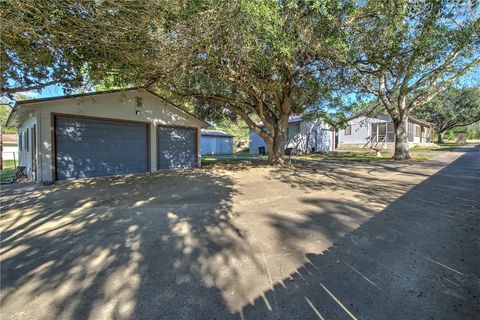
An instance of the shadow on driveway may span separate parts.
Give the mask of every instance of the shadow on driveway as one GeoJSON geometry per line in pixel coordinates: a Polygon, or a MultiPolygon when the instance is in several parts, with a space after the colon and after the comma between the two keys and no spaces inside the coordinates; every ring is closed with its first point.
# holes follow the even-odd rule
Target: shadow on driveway
{"type": "MultiPolygon", "coordinates": [[[[463,156],[410,190],[360,227],[340,238],[326,251],[318,255],[313,254],[307,255],[307,263],[276,284],[253,303],[242,310],[240,316],[246,319],[270,318],[313,319],[478,319],[480,308],[480,175],[479,148],[461,150],[466,152],[463,156]]],[[[272,221],[273,226],[282,235],[285,242],[296,243],[306,235],[333,226],[337,231],[342,229],[338,221],[329,221],[317,216],[316,210],[306,214],[308,218],[299,223],[288,219],[272,221]]],[[[334,210],[340,216],[349,216],[353,210],[352,205],[365,212],[369,212],[368,203],[354,204],[342,202],[306,200],[321,210],[334,210]]],[[[392,183],[391,192],[396,192],[396,186],[392,183]]]]}
{"type": "MultiPolygon", "coordinates": [[[[477,148],[467,150],[463,156],[408,191],[408,184],[391,183],[351,173],[347,175],[331,172],[328,184],[308,179],[311,170],[318,170],[323,177],[324,169],[306,168],[295,172],[278,169],[268,183],[304,194],[297,199],[308,208],[300,217],[276,214],[267,208],[258,212],[258,218],[266,221],[271,234],[269,247],[283,247],[267,264],[281,268],[288,254],[301,257],[308,262],[279,281],[272,276],[248,229],[243,228],[233,221],[242,211],[235,209],[243,193],[234,175],[212,174],[200,171],[92,180],[48,187],[32,187],[28,194],[17,189],[2,190],[1,289],[2,315],[7,318],[68,319],[225,319],[229,318],[310,319],[475,319],[480,312],[479,203],[480,162],[477,148]],[[332,192],[355,189],[366,187],[363,197],[356,199],[321,199],[308,193],[329,188],[332,192]],[[258,279],[251,279],[239,289],[240,279],[249,268],[272,280],[271,290],[259,290],[258,279]],[[334,243],[320,254],[306,254],[301,244],[314,241],[321,236],[334,243]],[[230,300],[250,301],[237,310],[228,304],[230,300]],[[355,229],[349,223],[360,219],[364,224],[355,229]],[[376,211],[377,202],[388,205],[380,212],[376,211]],[[387,196],[391,193],[402,196],[393,201],[387,196]]],[[[261,223],[251,219],[249,227],[261,223]]]]}

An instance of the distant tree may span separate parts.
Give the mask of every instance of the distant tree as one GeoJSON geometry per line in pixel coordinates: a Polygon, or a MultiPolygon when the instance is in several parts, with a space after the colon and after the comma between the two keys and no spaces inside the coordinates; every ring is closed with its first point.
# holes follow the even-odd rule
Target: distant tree
{"type": "Polygon", "coordinates": [[[414,112],[418,116],[434,123],[438,134],[438,143],[443,143],[443,136],[446,131],[459,127],[467,126],[480,120],[480,88],[466,89],[461,89],[451,88],[439,94],[428,103],[427,103],[414,112]]]}
{"type": "Polygon", "coordinates": [[[232,119],[225,117],[215,123],[217,128],[230,134],[233,135],[234,151],[241,151],[248,147],[249,136],[249,132],[248,128],[242,120],[236,118],[232,119]]]}
{"type": "Polygon", "coordinates": [[[410,159],[407,136],[407,118],[413,110],[430,101],[439,93],[475,68],[480,60],[480,37],[479,2],[459,0],[421,0],[417,1],[401,0],[368,0],[357,3],[356,14],[352,15],[348,24],[348,34],[351,53],[352,68],[346,76],[357,92],[371,94],[380,102],[393,120],[395,132],[395,159],[410,159]]]}
{"type": "Polygon", "coordinates": [[[6,123],[12,109],[9,105],[4,104],[0,104],[0,123],[2,130],[1,130],[3,134],[16,134],[17,132],[17,128],[10,127],[6,127],[6,123]]]}

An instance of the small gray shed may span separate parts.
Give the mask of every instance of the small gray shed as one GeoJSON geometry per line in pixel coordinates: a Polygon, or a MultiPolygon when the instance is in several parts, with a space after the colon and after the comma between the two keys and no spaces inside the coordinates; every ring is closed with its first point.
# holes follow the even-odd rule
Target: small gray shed
{"type": "Polygon", "coordinates": [[[217,130],[201,129],[201,155],[228,154],[233,154],[233,136],[223,131],[217,130]]]}

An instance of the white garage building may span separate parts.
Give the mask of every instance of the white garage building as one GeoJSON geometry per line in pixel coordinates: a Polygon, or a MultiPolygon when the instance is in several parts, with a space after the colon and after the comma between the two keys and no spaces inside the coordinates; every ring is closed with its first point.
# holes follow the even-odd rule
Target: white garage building
{"type": "Polygon", "coordinates": [[[201,154],[204,155],[227,154],[233,154],[233,136],[221,130],[201,129],[201,154]]]}
{"type": "Polygon", "coordinates": [[[18,101],[6,124],[19,127],[19,164],[25,167],[29,179],[38,182],[50,182],[62,180],[91,177],[150,172],[162,169],[187,168],[200,166],[200,129],[208,127],[207,123],[173,105],[147,89],[136,88],[124,90],[117,90],[40,99],[18,101]]]}

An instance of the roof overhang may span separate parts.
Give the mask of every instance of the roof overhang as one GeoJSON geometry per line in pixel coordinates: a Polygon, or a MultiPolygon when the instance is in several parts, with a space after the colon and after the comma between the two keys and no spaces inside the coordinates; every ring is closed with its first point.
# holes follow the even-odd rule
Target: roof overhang
{"type": "MultiPolygon", "coordinates": [[[[14,106],[7,121],[7,126],[12,120],[12,126],[15,121],[10,119],[18,118],[18,113],[26,106],[33,104],[41,103],[60,100],[70,99],[82,97],[87,97],[106,94],[126,92],[133,91],[141,91],[146,92],[152,95],[166,103],[172,106],[179,111],[193,118],[201,123],[203,128],[211,127],[211,125],[202,119],[191,113],[187,111],[175,104],[169,101],[148,88],[140,87],[130,87],[132,88],[119,89],[94,92],[83,93],[71,95],[33,99],[17,101],[14,106]]],[[[18,125],[19,123],[15,124],[18,125]]]]}
{"type": "Polygon", "coordinates": [[[23,123],[31,118],[35,115],[35,109],[27,106],[26,107],[22,107],[14,106],[12,109],[6,122],[6,126],[9,127],[18,127],[23,123]]]}
{"type": "Polygon", "coordinates": [[[420,119],[410,116],[408,117],[410,118],[408,118],[410,122],[426,126],[430,127],[434,125],[433,123],[420,119]]]}

